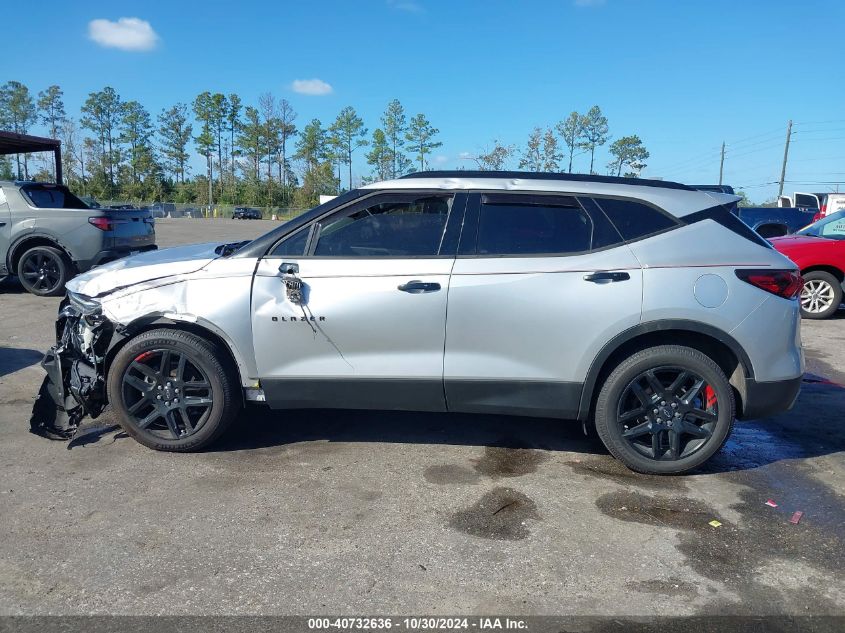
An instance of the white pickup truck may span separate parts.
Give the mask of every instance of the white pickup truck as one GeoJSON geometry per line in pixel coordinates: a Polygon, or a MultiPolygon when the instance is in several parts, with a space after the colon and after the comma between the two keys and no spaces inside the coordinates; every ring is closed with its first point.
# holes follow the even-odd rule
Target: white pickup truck
{"type": "Polygon", "coordinates": [[[845,210],[845,193],[811,193],[795,192],[792,197],[788,196],[779,196],[778,203],[778,207],[797,207],[817,210],[817,215],[816,220],[841,210],[845,210]]]}

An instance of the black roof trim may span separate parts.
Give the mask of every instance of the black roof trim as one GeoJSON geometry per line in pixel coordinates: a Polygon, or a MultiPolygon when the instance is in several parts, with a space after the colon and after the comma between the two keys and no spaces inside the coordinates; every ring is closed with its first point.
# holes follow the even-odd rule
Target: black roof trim
{"type": "Polygon", "coordinates": [[[630,185],[655,187],[660,188],[695,191],[692,187],[677,182],[658,180],[593,175],[558,173],[503,171],[456,170],[449,171],[432,171],[416,172],[402,176],[401,179],[429,178],[497,178],[537,180],[552,180],[630,185]]]}

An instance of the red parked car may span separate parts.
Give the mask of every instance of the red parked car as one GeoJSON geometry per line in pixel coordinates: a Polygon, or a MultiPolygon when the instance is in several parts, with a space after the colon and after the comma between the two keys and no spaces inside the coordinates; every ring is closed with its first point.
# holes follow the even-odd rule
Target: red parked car
{"type": "Polygon", "coordinates": [[[832,316],[838,309],[843,299],[843,282],[845,278],[845,211],[840,211],[827,216],[792,235],[769,239],[776,249],[797,264],[804,280],[804,286],[800,297],[802,317],[814,319],[823,319],[832,316]]]}

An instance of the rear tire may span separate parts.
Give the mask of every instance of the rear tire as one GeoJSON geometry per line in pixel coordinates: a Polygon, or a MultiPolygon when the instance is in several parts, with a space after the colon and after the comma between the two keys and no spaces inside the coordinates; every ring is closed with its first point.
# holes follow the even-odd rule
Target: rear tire
{"type": "Polygon", "coordinates": [[[804,285],[800,296],[801,312],[802,317],[809,319],[826,319],[836,313],[843,300],[843,290],[841,282],[833,275],[824,271],[813,271],[803,275],[804,285]]]}
{"type": "Polygon", "coordinates": [[[225,351],[205,339],[185,331],[169,329],[156,329],[141,334],[128,342],[115,356],[107,376],[109,400],[117,412],[121,426],[126,432],[143,445],[156,450],[176,452],[198,451],[212,444],[224,432],[237,416],[242,406],[238,376],[225,351]]]}
{"type": "Polygon", "coordinates": [[[721,448],[731,432],[735,416],[735,406],[733,390],[724,373],[712,359],[696,349],[674,345],[664,345],[643,350],[624,360],[612,371],[602,386],[595,408],[595,426],[599,436],[611,454],[633,471],[649,474],[679,474],[699,467],[721,448]]]}
{"type": "Polygon", "coordinates": [[[60,249],[49,246],[36,246],[25,251],[18,262],[17,275],[26,291],[37,296],[58,296],[64,293],[66,283],[73,275],[73,265],[68,256],[60,249]]]}

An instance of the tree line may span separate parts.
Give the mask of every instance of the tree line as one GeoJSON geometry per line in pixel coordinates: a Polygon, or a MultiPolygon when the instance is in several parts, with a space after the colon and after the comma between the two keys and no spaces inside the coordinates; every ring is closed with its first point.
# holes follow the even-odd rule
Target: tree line
{"type": "MultiPolygon", "coordinates": [[[[473,159],[481,170],[498,170],[506,168],[512,158],[519,156],[518,168],[530,171],[548,172],[573,171],[574,157],[588,153],[590,157],[589,174],[595,174],[595,156],[597,148],[606,145],[610,139],[608,120],[597,104],[583,114],[573,111],[564,119],[553,126],[545,128],[535,127],[530,133],[524,149],[518,150],[514,145],[506,145],[497,140],[493,140],[493,146],[486,148],[473,159]]],[[[606,166],[608,175],[631,177],[638,177],[646,165],[645,161],[650,155],[638,135],[628,135],[615,140],[608,149],[612,159],[606,166]]]]}
{"type": "MultiPolygon", "coordinates": [[[[111,86],[88,94],[77,118],[67,114],[61,88],[55,84],[33,95],[25,84],[10,80],[0,87],[0,128],[26,134],[39,124],[51,138],[61,139],[65,182],[77,193],[101,199],[154,200],[206,204],[240,204],[305,207],[313,205],[321,194],[333,195],[354,186],[352,159],[360,151],[372,171],[363,181],[385,180],[427,168],[432,153],[442,145],[438,131],[423,113],[409,117],[398,98],[389,102],[371,134],[353,107],[345,106],[328,126],[315,118],[299,127],[297,113],[287,100],[264,92],[254,105],[245,104],[238,94],[202,92],[189,103],[176,103],[153,116],[139,101],[123,99],[111,86]],[[201,173],[192,174],[193,155],[202,157],[201,173]]],[[[595,150],[610,141],[608,122],[597,105],[584,114],[574,112],[553,127],[533,129],[522,151],[495,141],[493,148],[473,158],[481,170],[506,169],[511,159],[520,156],[519,168],[535,171],[572,171],[575,156],[590,154],[590,173],[594,173],[595,150]]],[[[613,159],[606,169],[614,175],[638,176],[649,155],[638,136],[625,136],[614,141],[609,150],[613,159]]],[[[0,178],[52,179],[52,162],[42,159],[33,165],[28,154],[0,158],[0,178]]]]}

